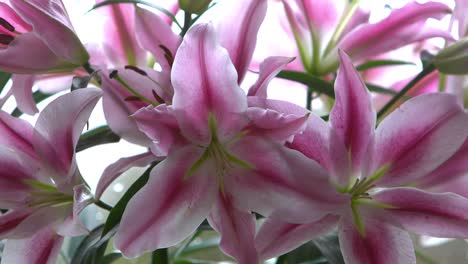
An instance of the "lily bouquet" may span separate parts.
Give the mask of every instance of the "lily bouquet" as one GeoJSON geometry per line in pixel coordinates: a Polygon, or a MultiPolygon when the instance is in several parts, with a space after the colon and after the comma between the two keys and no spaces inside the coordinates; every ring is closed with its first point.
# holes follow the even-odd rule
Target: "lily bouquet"
{"type": "Polygon", "coordinates": [[[76,18],[73,1],[49,0],[2,0],[0,4],[0,84],[2,91],[0,118],[0,238],[4,241],[1,264],[60,263],[116,263],[137,258],[146,263],[206,263],[208,253],[202,249],[220,249],[224,259],[244,264],[271,263],[355,263],[359,264],[416,263],[416,255],[410,233],[448,238],[468,238],[468,118],[464,85],[468,66],[466,0],[457,0],[450,7],[443,3],[406,1],[404,6],[388,9],[388,15],[371,22],[373,11],[363,1],[349,0],[207,0],[151,1],[131,0],[85,1],[90,10],[76,18]],[[89,154],[99,145],[120,141],[143,147],[138,155],[121,157],[93,178],[98,184],[92,187],[76,154],[86,149],[89,154]],[[105,192],[121,175],[135,167],[147,168],[116,201],[106,200],[105,192]],[[104,112],[105,122],[98,124],[88,121],[92,112],[104,112]],[[449,28],[430,26],[428,20],[450,19],[449,28]],[[100,222],[82,221],[93,212],[104,215],[100,222]],[[288,93],[302,92],[295,102],[285,100],[288,93]],[[65,244],[80,243],[69,253],[64,253],[65,244]],[[89,19],[100,22],[77,29],[89,19]],[[34,125],[26,121],[28,115],[37,117],[34,125]]]}

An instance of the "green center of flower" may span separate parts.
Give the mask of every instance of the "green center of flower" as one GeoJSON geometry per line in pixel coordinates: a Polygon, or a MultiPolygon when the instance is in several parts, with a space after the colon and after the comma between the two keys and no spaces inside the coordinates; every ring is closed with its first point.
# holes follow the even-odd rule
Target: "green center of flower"
{"type": "Polygon", "coordinates": [[[193,175],[206,161],[210,159],[214,160],[215,171],[217,176],[218,181],[221,192],[224,193],[224,188],[223,177],[227,174],[229,170],[237,166],[248,169],[252,169],[255,167],[247,162],[237,157],[231,153],[227,150],[226,145],[230,143],[237,138],[237,137],[224,143],[219,140],[217,129],[216,122],[212,114],[209,117],[209,125],[211,136],[211,141],[208,146],[204,147],[204,151],[200,158],[192,165],[186,173],[184,179],[186,179],[193,175]]]}
{"type": "Polygon", "coordinates": [[[30,192],[26,200],[29,207],[40,207],[59,206],[64,204],[73,203],[73,196],[69,194],[65,194],[58,191],[56,187],[34,180],[26,180],[25,183],[32,187],[33,187],[33,191],[30,192]]]}
{"type": "Polygon", "coordinates": [[[350,184],[351,188],[346,188],[344,192],[350,194],[351,198],[351,208],[355,224],[360,234],[364,237],[365,235],[365,231],[363,223],[361,218],[358,212],[358,206],[364,204],[369,205],[380,208],[393,208],[393,206],[373,201],[370,193],[375,186],[375,182],[379,179],[389,170],[390,166],[388,165],[384,165],[377,170],[370,177],[366,177],[361,179],[355,179],[353,184],[350,184]]]}

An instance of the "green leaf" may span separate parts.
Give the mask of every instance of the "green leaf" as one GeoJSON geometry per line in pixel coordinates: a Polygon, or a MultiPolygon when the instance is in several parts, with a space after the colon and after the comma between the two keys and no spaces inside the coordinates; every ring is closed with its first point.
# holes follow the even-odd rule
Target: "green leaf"
{"type": "Polygon", "coordinates": [[[280,72],[277,77],[298,82],[310,87],[310,89],[319,93],[327,95],[330,97],[334,98],[334,89],[332,84],[317,77],[303,72],[285,70],[280,72]]]}
{"type": "Polygon", "coordinates": [[[391,89],[388,89],[377,85],[366,83],[367,88],[371,91],[374,92],[383,94],[394,95],[398,94],[398,92],[391,89]]]}
{"type": "Polygon", "coordinates": [[[99,264],[111,264],[115,261],[121,258],[123,254],[115,252],[104,256],[101,260],[101,263],[99,264]]]}
{"type": "Polygon", "coordinates": [[[78,247],[71,261],[71,264],[83,264],[89,256],[89,255],[93,253],[93,251],[97,249],[99,247],[96,247],[97,241],[98,243],[101,238],[101,234],[103,230],[104,226],[100,225],[91,231],[82,241],[78,247]]]}
{"type": "Polygon", "coordinates": [[[356,67],[356,68],[358,71],[362,71],[374,68],[388,66],[407,65],[415,65],[415,63],[406,61],[396,60],[371,60],[373,61],[368,61],[356,67]]]}
{"type": "Polygon", "coordinates": [[[11,74],[6,72],[0,72],[0,93],[1,93],[6,85],[6,84],[10,79],[11,78],[11,74]]]}
{"type": "MultiPolygon", "coordinates": [[[[33,98],[36,103],[38,103],[48,98],[54,94],[44,93],[40,92],[42,91],[37,91],[33,93],[33,98]]],[[[23,113],[17,108],[15,108],[13,112],[11,114],[12,116],[17,117],[21,116],[23,113]]]]}
{"type": "Polygon", "coordinates": [[[158,5],[154,4],[153,3],[141,0],[109,0],[97,4],[92,7],[88,12],[89,12],[100,7],[113,4],[126,3],[140,4],[157,9],[158,10],[166,15],[171,18],[172,21],[181,29],[182,29],[182,27],[174,15],[168,10],[158,5]]]}
{"type": "Polygon", "coordinates": [[[155,165],[151,165],[138,179],[138,180],[133,183],[127,191],[117,203],[110,212],[106,222],[103,229],[102,236],[103,238],[107,234],[112,230],[116,228],[120,222],[125,209],[127,205],[130,200],[147,182],[149,178],[150,173],[152,169],[155,165]]]}
{"type": "Polygon", "coordinates": [[[111,131],[109,127],[107,126],[101,126],[92,130],[88,131],[82,135],[81,136],[76,148],[76,152],[79,152],[88,148],[102,144],[118,142],[121,139],[118,135],[111,131]]]}

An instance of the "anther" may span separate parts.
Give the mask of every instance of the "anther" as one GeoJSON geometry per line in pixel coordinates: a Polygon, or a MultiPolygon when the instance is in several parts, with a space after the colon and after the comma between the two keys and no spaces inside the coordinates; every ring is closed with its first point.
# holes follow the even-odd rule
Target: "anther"
{"type": "Polygon", "coordinates": [[[8,21],[1,17],[0,18],[0,26],[4,27],[6,29],[11,32],[15,32],[15,27],[8,22],[8,21]]]}
{"type": "Polygon", "coordinates": [[[123,68],[130,70],[131,70],[139,74],[144,76],[148,76],[148,74],[143,70],[135,66],[131,65],[127,65],[123,68]]]}
{"type": "Polygon", "coordinates": [[[4,34],[0,34],[0,44],[9,45],[14,39],[14,37],[10,35],[4,34]]]}
{"type": "Polygon", "coordinates": [[[165,46],[163,45],[159,45],[159,46],[164,52],[164,56],[169,65],[172,67],[174,59],[174,58],[171,51],[165,46]]]}
{"type": "Polygon", "coordinates": [[[113,70],[109,75],[109,78],[112,79],[116,78],[118,74],[118,71],[117,70],[113,70]]]}
{"type": "Polygon", "coordinates": [[[165,102],[154,90],[150,90],[152,91],[152,94],[155,100],[161,104],[164,104],[165,102]]]}

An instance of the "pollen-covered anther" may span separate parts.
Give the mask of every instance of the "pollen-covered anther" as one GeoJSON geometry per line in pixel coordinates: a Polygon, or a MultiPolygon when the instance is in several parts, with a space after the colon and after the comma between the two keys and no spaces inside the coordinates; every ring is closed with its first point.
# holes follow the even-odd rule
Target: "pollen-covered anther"
{"type": "Polygon", "coordinates": [[[6,34],[0,34],[0,44],[7,45],[9,45],[15,38],[13,36],[6,34]]]}
{"type": "Polygon", "coordinates": [[[7,30],[11,32],[15,32],[15,27],[8,22],[8,21],[1,17],[0,18],[0,26],[1,26],[7,30]]]}

